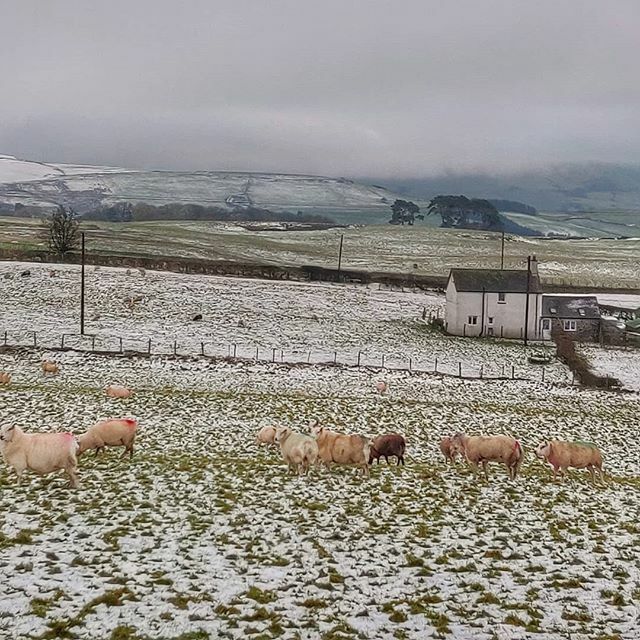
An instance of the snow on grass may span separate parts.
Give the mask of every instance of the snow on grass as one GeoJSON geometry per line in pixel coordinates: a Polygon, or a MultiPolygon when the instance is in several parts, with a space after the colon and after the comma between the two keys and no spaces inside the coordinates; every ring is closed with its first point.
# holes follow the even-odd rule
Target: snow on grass
{"type": "Polygon", "coordinates": [[[471,382],[389,371],[390,397],[379,402],[372,392],[374,374],[363,369],[291,368],[275,364],[212,363],[204,360],[114,358],[69,352],[57,355],[63,373],[44,379],[37,368],[43,352],[26,350],[0,354],[0,369],[13,372],[13,384],[0,390],[0,415],[33,431],[57,428],[79,432],[102,416],[134,415],[141,424],[134,461],[121,460],[115,451],[81,457],[81,490],[69,492],[62,477],[30,477],[18,488],[4,466],[0,474],[0,558],[4,578],[0,585],[0,632],[14,637],[141,638],[421,638],[631,638],[636,631],[640,583],[638,533],[640,446],[634,436],[639,398],[517,381],[471,382]],[[255,447],[254,432],[265,423],[304,425],[314,415],[345,430],[371,435],[395,430],[407,435],[407,467],[376,465],[368,481],[344,468],[299,479],[288,476],[277,452],[255,447]],[[489,484],[475,478],[465,466],[446,467],[438,451],[438,437],[456,430],[513,433],[529,452],[520,479],[508,483],[505,470],[494,466],[489,484]],[[606,487],[592,486],[585,473],[576,472],[563,484],[553,484],[549,471],[530,454],[537,442],[550,436],[593,440],[602,447],[610,477],[606,487]],[[102,387],[108,380],[130,383],[137,393],[125,402],[105,397],[102,387]]]}
{"type": "Polygon", "coordinates": [[[628,350],[620,348],[608,348],[604,349],[593,346],[582,346],[580,350],[587,357],[595,372],[601,375],[607,375],[619,379],[623,387],[631,390],[640,391],[640,351],[637,349],[628,350]]]}

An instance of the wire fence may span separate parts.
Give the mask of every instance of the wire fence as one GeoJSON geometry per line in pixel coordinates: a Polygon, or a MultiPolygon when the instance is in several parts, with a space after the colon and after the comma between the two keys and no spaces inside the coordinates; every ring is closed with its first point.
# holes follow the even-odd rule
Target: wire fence
{"type": "Polygon", "coordinates": [[[552,377],[545,365],[527,365],[512,363],[471,363],[446,357],[412,357],[356,351],[348,353],[335,351],[280,349],[271,346],[188,341],[184,342],[159,339],[63,333],[55,336],[45,332],[0,330],[0,347],[7,349],[28,348],[62,352],[71,351],[125,357],[150,357],[203,358],[236,362],[274,363],[293,366],[314,366],[360,368],[376,371],[402,371],[429,374],[471,380],[527,380],[532,381],[574,383],[576,379],[570,374],[559,381],[556,368],[552,377]]]}

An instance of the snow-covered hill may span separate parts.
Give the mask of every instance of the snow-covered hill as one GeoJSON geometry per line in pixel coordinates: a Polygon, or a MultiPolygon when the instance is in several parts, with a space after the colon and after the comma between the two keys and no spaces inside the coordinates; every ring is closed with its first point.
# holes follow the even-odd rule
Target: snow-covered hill
{"type": "Polygon", "coordinates": [[[72,206],[82,213],[103,204],[119,201],[144,202],[157,205],[175,202],[234,207],[248,205],[278,210],[337,213],[385,214],[396,195],[382,187],[361,184],[346,179],[304,175],[204,171],[186,172],[129,170],[120,168],[61,164],[47,164],[20,160],[10,156],[0,156],[0,203],[44,206],[59,203],[72,206]]]}

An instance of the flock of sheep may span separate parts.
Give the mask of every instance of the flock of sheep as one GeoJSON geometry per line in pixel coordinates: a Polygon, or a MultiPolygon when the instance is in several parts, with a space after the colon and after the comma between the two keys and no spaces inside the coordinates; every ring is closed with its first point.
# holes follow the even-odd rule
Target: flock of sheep
{"type": "MultiPolygon", "coordinates": [[[[131,458],[139,423],[133,418],[102,420],[78,436],[68,433],[26,433],[16,425],[5,425],[0,428],[0,450],[6,463],[15,470],[19,483],[25,469],[42,475],[63,469],[69,477],[72,487],[78,488],[77,457],[88,450],[95,450],[97,454],[106,447],[124,447],[123,457],[128,453],[131,458]]],[[[309,434],[296,432],[289,427],[264,426],[257,434],[256,442],[261,445],[278,445],[290,472],[305,475],[315,465],[324,465],[328,470],[333,464],[355,466],[368,476],[370,464],[382,457],[389,463],[389,457],[395,457],[398,465],[404,465],[406,442],[402,435],[395,433],[380,435],[372,440],[362,435],[345,434],[334,431],[314,420],[309,424],[309,434]]],[[[481,464],[486,478],[488,462],[499,462],[507,467],[510,479],[515,480],[524,458],[524,451],[518,439],[503,435],[487,435],[469,436],[463,433],[441,438],[440,448],[447,462],[455,463],[458,455],[467,461],[476,472],[481,464]]],[[[563,477],[568,468],[588,469],[594,482],[596,472],[603,481],[602,454],[593,443],[551,440],[540,445],[535,450],[536,456],[552,466],[554,480],[559,472],[563,477]]],[[[120,385],[110,385],[105,389],[108,396],[116,398],[129,398],[132,390],[120,385]]],[[[59,365],[46,359],[41,366],[44,375],[60,373],[59,365]]],[[[387,390],[386,382],[377,382],[376,393],[383,397],[387,390]]],[[[9,384],[12,376],[0,371],[0,384],[9,384]]]]}

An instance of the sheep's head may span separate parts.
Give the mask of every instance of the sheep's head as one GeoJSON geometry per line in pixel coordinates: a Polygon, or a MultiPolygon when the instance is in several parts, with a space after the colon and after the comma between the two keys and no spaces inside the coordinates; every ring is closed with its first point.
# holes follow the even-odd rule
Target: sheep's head
{"type": "Polygon", "coordinates": [[[279,443],[286,439],[289,435],[291,433],[291,429],[288,427],[277,427],[275,431],[274,440],[275,443],[279,443]]]}
{"type": "Polygon", "coordinates": [[[547,442],[539,445],[535,450],[535,455],[541,459],[545,459],[549,456],[551,448],[551,442],[547,442]]]}
{"type": "Polygon", "coordinates": [[[11,425],[12,426],[5,425],[0,428],[0,447],[4,447],[6,444],[12,440],[15,434],[15,426],[11,425]]]}
{"type": "Polygon", "coordinates": [[[310,431],[312,435],[313,436],[317,438],[321,433],[324,428],[319,422],[320,421],[316,420],[311,422],[310,425],[310,431]]]}

